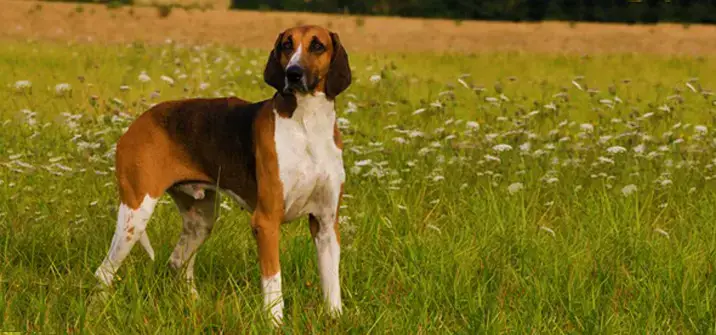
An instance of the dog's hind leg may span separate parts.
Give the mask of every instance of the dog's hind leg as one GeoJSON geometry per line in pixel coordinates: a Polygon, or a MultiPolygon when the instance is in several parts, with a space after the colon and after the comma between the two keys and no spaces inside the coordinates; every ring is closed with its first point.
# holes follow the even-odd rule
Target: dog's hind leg
{"type": "Polygon", "coordinates": [[[188,285],[191,293],[194,298],[198,297],[198,293],[195,286],[194,279],[194,263],[197,250],[203,244],[210,234],[215,222],[215,209],[216,191],[210,190],[203,190],[203,196],[200,200],[186,194],[183,190],[173,187],[168,192],[174,200],[178,208],[183,219],[183,227],[181,235],[177,244],[170,257],[170,265],[173,269],[182,274],[188,285]]]}
{"type": "MultiPolygon", "coordinates": [[[[118,269],[131,250],[135,243],[143,237],[146,241],[142,242],[146,250],[148,245],[148,238],[144,236],[146,229],[147,223],[156,205],[158,199],[146,195],[137,208],[132,208],[128,205],[124,203],[120,204],[115,231],[108,254],[104,259],[102,263],[96,271],[95,275],[105,286],[110,286],[118,269]]],[[[152,258],[151,246],[148,250],[152,258]]]]}

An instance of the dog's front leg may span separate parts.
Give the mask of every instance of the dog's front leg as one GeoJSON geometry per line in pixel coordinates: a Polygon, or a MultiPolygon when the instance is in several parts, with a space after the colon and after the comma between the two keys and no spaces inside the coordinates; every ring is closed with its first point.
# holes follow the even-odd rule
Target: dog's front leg
{"type": "Polygon", "coordinates": [[[324,208],[316,213],[309,216],[309,221],[311,233],[317,249],[317,256],[319,272],[324,299],[329,309],[329,313],[334,317],[339,316],[342,312],[342,307],[339,276],[340,251],[340,236],[338,228],[338,209],[342,192],[342,184],[339,192],[333,192],[332,198],[324,208]]]}
{"type": "Polygon", "coordinates": [[[254,235],[257,241],[261,274],[261,283],[264,300],[264,306],[269,312],[272,317],[272,321],[274,325],[281,325],[283,317],[283,303],[281,279],[279,253],[280,218],[274,216],[257,210],[252,217],[252,226],[254,235]]]}

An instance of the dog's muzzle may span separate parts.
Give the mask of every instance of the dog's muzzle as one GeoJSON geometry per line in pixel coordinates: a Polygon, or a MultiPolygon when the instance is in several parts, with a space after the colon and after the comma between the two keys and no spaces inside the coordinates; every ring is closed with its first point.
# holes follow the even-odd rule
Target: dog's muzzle
{"type": "Polygon", "coordinates": [[[295,65],[291,65],[285,70],[286,76],[286,86],[284,91],[291,92],[297,91],[302,92],[306,92],[308,89],[306,83],[305,74],[304,69],[299,66],[295,65]]]}

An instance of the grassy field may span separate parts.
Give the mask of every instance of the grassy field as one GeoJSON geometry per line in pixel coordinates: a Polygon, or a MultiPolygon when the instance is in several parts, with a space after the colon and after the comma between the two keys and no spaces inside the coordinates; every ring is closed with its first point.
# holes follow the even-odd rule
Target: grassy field
{"type": "MultiPolygon", "coordinates": [[[[323,312],[313,244],[305,220],[283,226],[281,246],[287,333],[714,333],[716,329],[716,170],[716,97],[708,89],[716,87],[716,59],[634,55],[568,56],[519,53],[484,53],[479,55],[389,54],[352,53],[355,83],[336,103],[347,149],[344,153],[348,175],[341,220],[344,315],[333,322],[323,312]]],[[[261,80],[266,52],[213,46],[148,45],[73,45],[45,42],[2,42],[0,62],[0,330],[82,333],[261,333],[267,330],[262,314],[256,249],[246,215],[224,197],[218,226],[197,256],[196,273],[200,300],[190,301],[182,283],[166,266],[180,230],[180,216],[165,196],[147,227],[158,257],[154,263],[137,247],[124,264],[109,304],[88,303],[95,280],[92,274],[109,248],[118,203],[113,172],[113,145],[132,119],[156,102],[186,97],[236,95],[257,101],[273,93],[261,80]]]]}

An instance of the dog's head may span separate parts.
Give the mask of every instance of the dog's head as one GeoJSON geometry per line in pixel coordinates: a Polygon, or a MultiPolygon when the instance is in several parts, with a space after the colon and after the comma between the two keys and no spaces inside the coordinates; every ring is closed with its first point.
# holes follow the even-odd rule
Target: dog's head
{"type": "Polygon", "coordinates": [[[324,28],[315,26],[302,26],[289,29],[279,34],[274,47],[270,54],[264,73],[264,80],[278,91],[282,93],[288,93],[311,94],[315,92],[324,92],[328,98],[333,99],[351,84],[351,73],[347,54],[336,33],[331,32],[324,28]]]}

